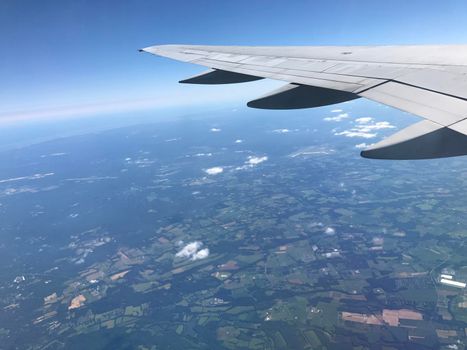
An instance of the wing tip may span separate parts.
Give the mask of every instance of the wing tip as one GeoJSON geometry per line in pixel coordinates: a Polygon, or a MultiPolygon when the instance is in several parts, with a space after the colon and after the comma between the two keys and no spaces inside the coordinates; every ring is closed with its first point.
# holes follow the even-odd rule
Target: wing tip
{"type": "Polygon", "coordinates": [[[163,49],[164,46],[168,46],[166,45],[152,45],[154,46],[143,47],[145,48],[141,48],[137,51],[141,52],[145,52],[155,54],[162,49],[163,49]]]}

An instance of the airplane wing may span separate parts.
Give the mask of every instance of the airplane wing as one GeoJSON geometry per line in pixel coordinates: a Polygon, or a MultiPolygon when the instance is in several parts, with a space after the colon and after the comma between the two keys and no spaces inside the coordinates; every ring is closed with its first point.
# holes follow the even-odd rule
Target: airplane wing
{"type": "Polygon", "coordinates": [[[404,129],[363,151],[361,155],[368,158],[387,159],[423,159],[467,155],[467,45],[437,46],[372,46],[274,47],[172,45],[149,46],[140,51],[208,67],[208,71],[179,82],[198,84],[223,84],[247,82],[266,78],[284,81],[288,84],[272,93],[249,102],[249,107],[269,109],[288,109],[317,107],[346,101],[362,97],[420,116],[423,120],[404,129]]]}

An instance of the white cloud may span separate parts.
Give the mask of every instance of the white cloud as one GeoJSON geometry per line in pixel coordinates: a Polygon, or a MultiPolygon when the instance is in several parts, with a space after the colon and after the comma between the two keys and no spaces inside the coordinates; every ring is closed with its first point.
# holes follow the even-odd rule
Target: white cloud
{"type": "Polygon", "coordinates": [[[335,234],[335,229],[331,227],[326,227],[325,232],[325,234],[331,235],[335,234]]]}
{"type": "Polygon", "coordinates": [[[356,137],[367,138],[367,139],[376,137],[378,135],[375,133],[368,133],[360,131],[352,131],[353,129],[352,130],[348,130],[341,132],[336,133],[333,135],[340,136],[344,136],[352,138],[356,137]]]}
{"type": "Polygon", "coordinates": [[[238,143],[243,143],[243,140],[242,139],[239,139],[235,140],[235,143],[240,144],[238,143]]]}
{"type": "Polygon", "coordinates": [[[194,261],[195,260],[203,259],[208,257],[209,255],[209,250],[208,248],[200,249],[203,245],[203,243],[199,241],[196,241],[186,244],[180,251],[175,254],[176,257],[185,258],[189,258],[194,261]]]}
{"type": "Polygon", "coordinates": [[[258,157],[249,156],[248,159],[246,163],[253,166],[261,163],[268,160],[268,156],[258,157]]]}
{"type": "Polygon", "coordinates": [[[219,132],[222,130],[219,128],[211,128],[210,131],[213,132],[219,132]]]}
{"type": "Polygon", "coordinates": [[[186,258],[193,256],[203,244],[201,243],[203,242],[196,241],[194,242],[189,243],[182,248],[179,252],[177,252],[175,256],[177,257],[181,257],[186,258]]]}
{"type": "Polygon", "coordinates": [[[332,111],[331,109],[331,113],[340,113],[344,111],[341,109],[333,109],[332,111]]]}
{"type": "Polygon", "coordinates": [[[57,157],[67,155],[67,153],[63,152],[58,152],[54,153],[41,155],[41,158],[52,157],[57,157]]]}
{"type": "Polygon", "coordinates": [[[254,167],[255,166],[259,164],[268,160],[268,158],[267,156],[259,157],[249,156],[245,162],[243,166],[238,166],[240,167],[235,168],[235,170],[243,170],[254,167]]]}
{"type": "Polygon", "coordinates": [[[365,125],[360,128],[367,130],[371,130],[388,129],[394,128],[396,127],[390,124],[390,123],[386,121],[381,121],[383,122],[379,122],[369,125],[365,125]]]}
{"type": "Polygon", "coordinates": [[[209,175],[216,175],[222,173],[224,169],[221,167],[217,167],[219,166],[210,168],[203,170],[209,175]]]}
{"type": "Polygon", "coordinates": [[[385,121],[377,122],[373,122],[373,118],[369,117],[362,117],[364,118],[359,118],[355,120],[357,125],[351,129],[340,132],[333,131],[335,136],[357,137],[370,139],[376,137],[378,134],[374,131],[384,129],[391,129],[396,127],[385,121]]]}
{"type": "Polygon", "coordinates": [[[349,118],[349,114],[347,113],[340,113],[340,114],[334,117],[327,117],[322,120],[327,121],[339,122],[345,119],[349,118]]]}
{"type": "Polygon", "coordinates": [[[209,256],[209,252],[210,253],[208,248],[205,248],[200,250],[194,254],[193,255],[191,259],[194,261],[194,260],[198,260],[207,258],[209,256]]]}
{"type": "Polygon", "coordinates": [[[370,145],[366,143],[361,143],[354,146],[359,149],[364,149],[369,147],[370,145]]]}
{"type": "Polygon", "coordinates": [[[360,124],[366,124],[374,120],[372,119],[374,118],[368,117],[360,117],[362,118],[357,118],[355,121],[360,124]]]}
{"type": "Polygon", "coordinates": [[[291,129],[284,128],[280,129],[276,129],[271,132],[275,133],[284,134],[295,132],[297,132],[301,130],[299,129],[291,129]]]}

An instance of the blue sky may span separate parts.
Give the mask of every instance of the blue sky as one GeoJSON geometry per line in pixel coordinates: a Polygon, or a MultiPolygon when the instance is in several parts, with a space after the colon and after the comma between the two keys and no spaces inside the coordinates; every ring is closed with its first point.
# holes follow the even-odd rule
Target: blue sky
{"type": "Polygon", "coordinates": [[[351,45],[457,43],[467,43],[467,28],[465,24],[467,1],[394,0],[388,1],[331,1],[272,1],[171,0],[161,1],[125,1],[1,0],[0,5],[0,78],[0,118],[9,121],[62,115],[68,117],[83,114],[101,113],[121,109],[126,111],[174,105],[182,101],[187,108],[192,104],[210,105],[217,101],[256,97],[255,90],[261,95],[264,91],[264,83],[248,84],[247,88],[237,86],[216,88],[177,85],[177,80],[199,72],[204,68],[139,53],[136,49],[150,45],[170,43],[245,45],[351,45]]]}

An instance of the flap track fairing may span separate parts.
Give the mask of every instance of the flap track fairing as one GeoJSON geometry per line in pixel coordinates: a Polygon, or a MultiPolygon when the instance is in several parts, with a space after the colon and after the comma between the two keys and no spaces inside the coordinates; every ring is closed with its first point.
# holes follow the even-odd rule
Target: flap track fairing
{"type": "Polygon", "coordinates": [[[192,84],[223,84],[240,83],[254,81],[259,80],[265,78],[255,76],[222,70],[216,69],[212,69],[192,77],[179,81],[179,83],[192,84]]]}
{"type": "Polygon", "coordinates": [[[326,88],[296,84],[292,83],[284,86],[260,98],[247,103],[248,107],[263,109],[297,109],[319,107],[343,102],[359,98],[359,96],[351,92],[335,90],[326,88]]]}
{"type": "Polygon", "coordinates": [[[423,120],[404,129],[392,135],[380,142],[361,152],[361,156],[366,158],[379,159],[408,160],[413,159],[427,159],[467,155],[467,136],[461,133],[428,120],[423,120]]]}

